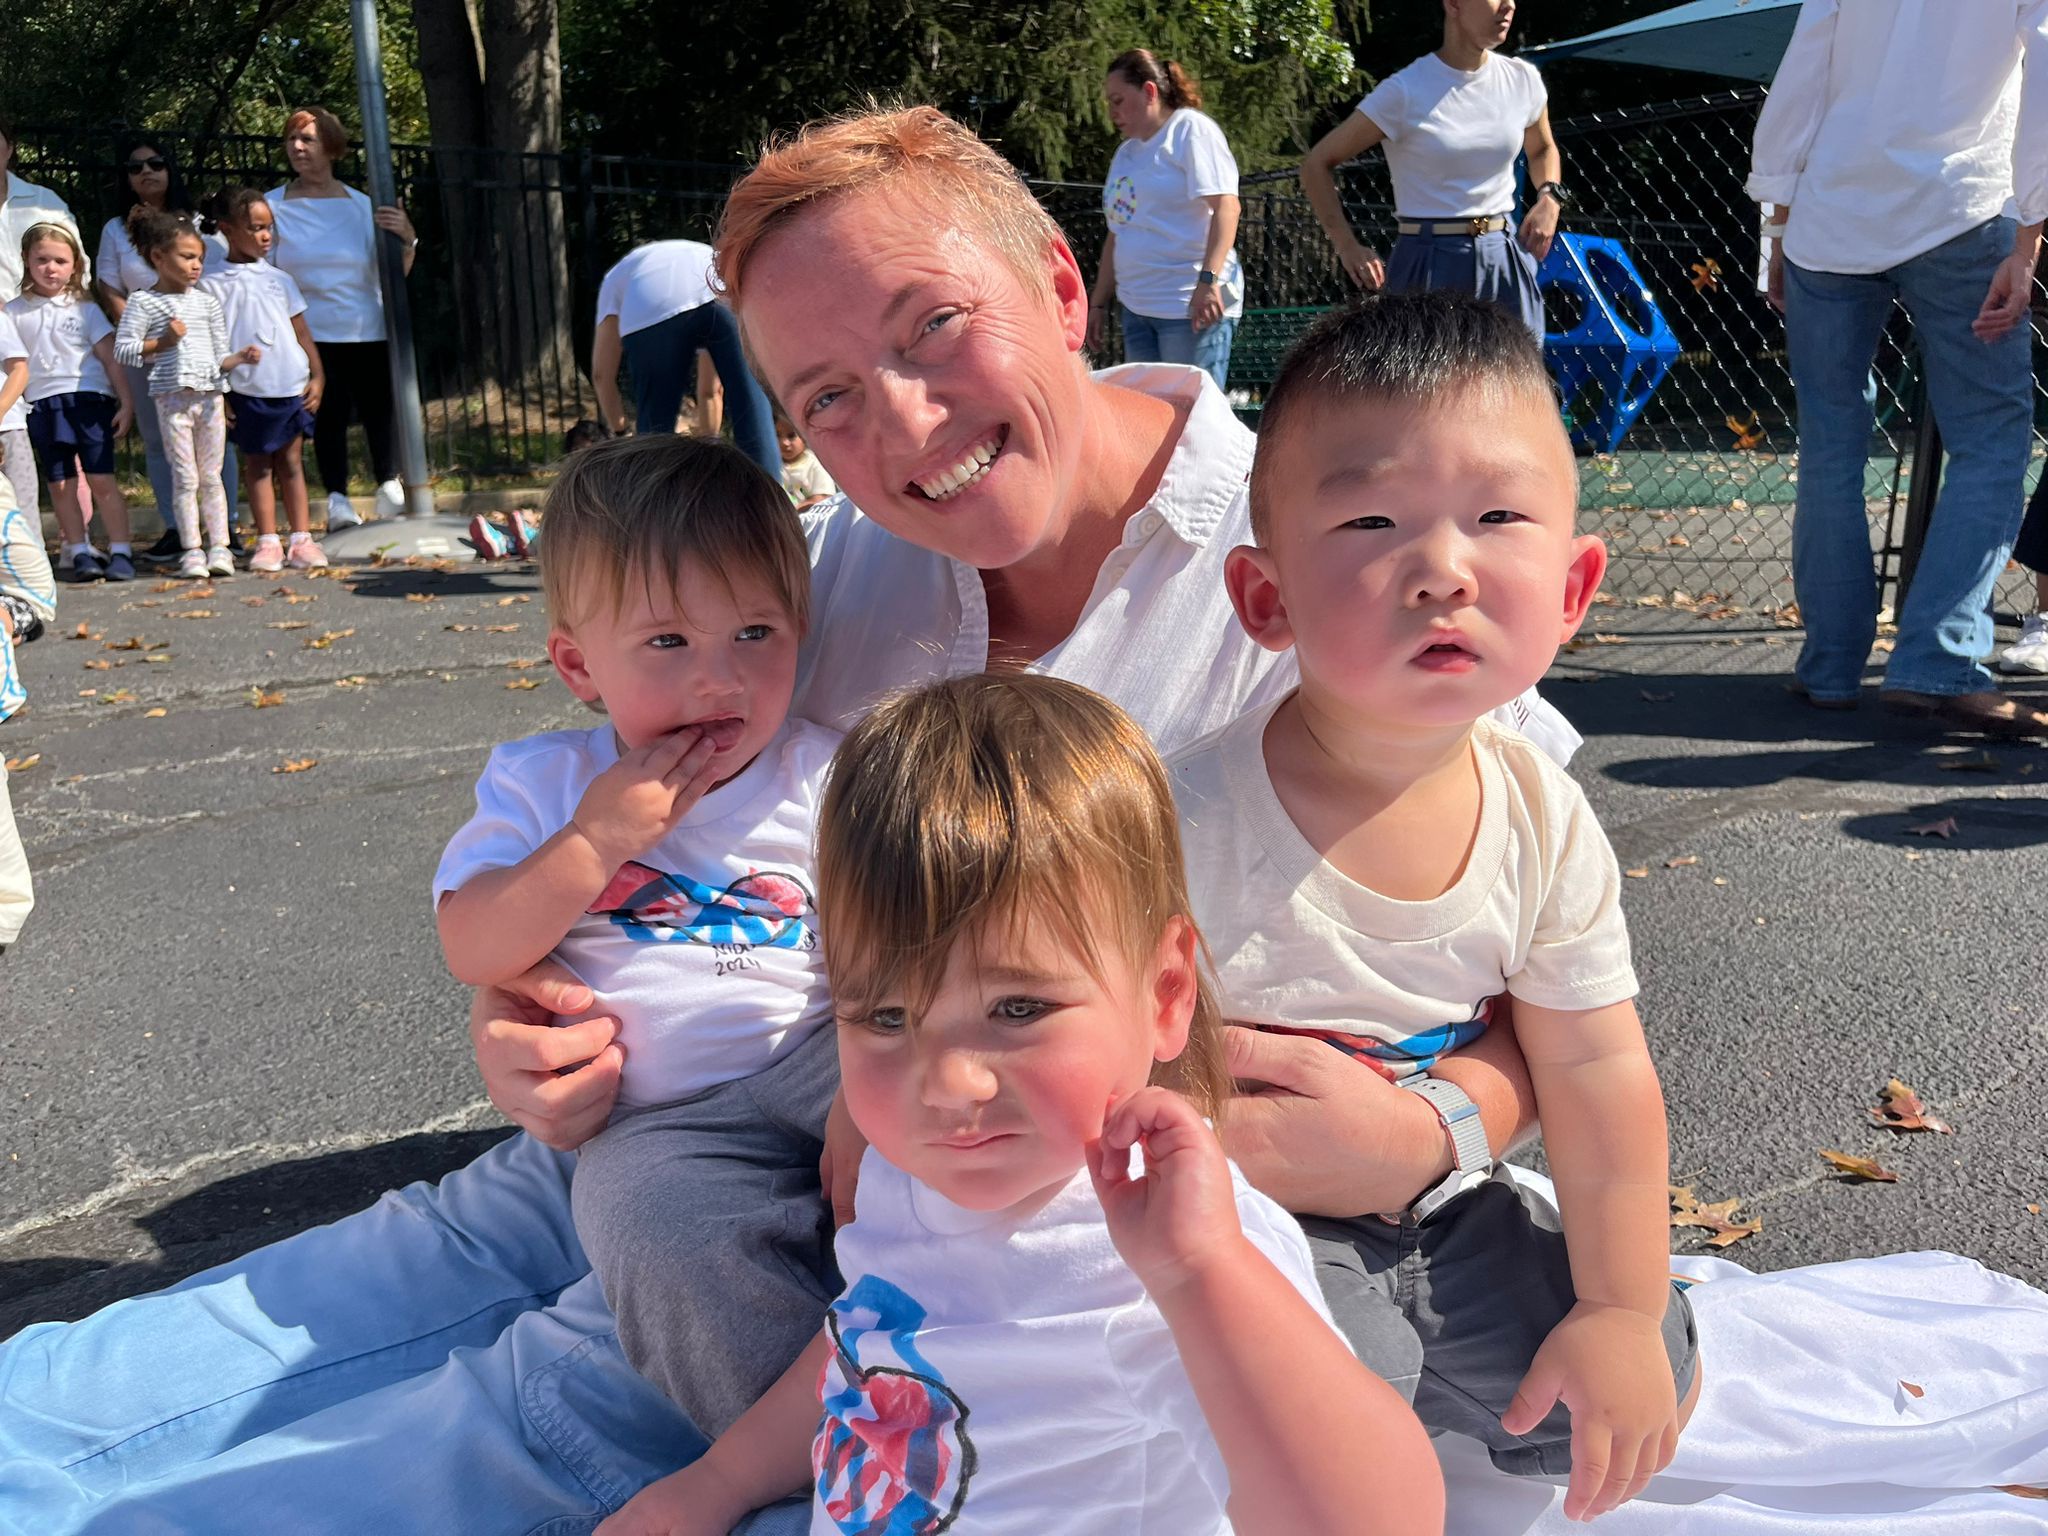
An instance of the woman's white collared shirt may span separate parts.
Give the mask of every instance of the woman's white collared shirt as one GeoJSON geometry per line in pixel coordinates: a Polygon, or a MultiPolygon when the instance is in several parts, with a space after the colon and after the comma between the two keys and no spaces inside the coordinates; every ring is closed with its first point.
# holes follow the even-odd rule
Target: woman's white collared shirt
{"type": "MultiPolygon", "coordinates": [[[[1104,563],[1078,625],[1033,668],[1101,692],[1132,714],[1162,752],[1172,752],[1292,688],[1298,679],[1294,657],[1266,652],[1242,631],[1226,594],[1222,568],[1231,549],[1249,540],[1248,480],[1255,442],[1207,374],[1193,368],[1134,363],[1102,371],[1097,379],[1190,406],[1187,421],[1154,496],[1127,524],[1123,540],[1104,563]]],[[[845,730],[892,689],[987,669],[990,621],[980,574],[973,567],[900,539],[865,517],[841,495],[805,516],[813,567],[812,629],[801,657],[794,713],[845,730]]],[[[1563,763],[1581,740],[1565,719],[1532,691],[1497,713],[1563,763]]]]}

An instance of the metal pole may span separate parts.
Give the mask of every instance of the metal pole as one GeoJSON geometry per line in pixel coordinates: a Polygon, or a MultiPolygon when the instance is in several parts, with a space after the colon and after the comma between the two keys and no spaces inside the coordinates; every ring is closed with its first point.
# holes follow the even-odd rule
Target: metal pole
{"type": "Polygon", "coordinates": [[[1895,617],[1903,613],[1909,589],[1924,545],[1939,492],[1943,455],[1942,441],[1923,375],[1920,382],[1911,479],[1908,495],[1894,608],[1895,617]]]}
{"type": "MultiPolygon", "coordinates": [[[[404,266],[405,252],[397,236],[381,232],[376,245],[386,319],[406,517],[422,517],[434,514],[404,266]]],[[[374,206],[391,206],[397,201],[388,124],[375,0],[350,0],[369,195],[374,206]]]]}

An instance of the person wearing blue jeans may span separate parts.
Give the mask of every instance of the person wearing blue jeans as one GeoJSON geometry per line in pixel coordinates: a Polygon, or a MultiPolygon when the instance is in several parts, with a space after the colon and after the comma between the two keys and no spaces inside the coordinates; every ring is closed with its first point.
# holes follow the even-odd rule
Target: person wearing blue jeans
{"type": "Polygon", "coordinates": [[[713,300],[622,336],[623,353],[634,384],[637,433],[673,432],[682,399],[695,390],[695,359],[700,350],[708,354],[722,386],[735,445],[779,480],[781,461],[769,401],[747,364],[737,324],[727,307],[713,300]]]}
{"type": "Polygon", "coordinates": [[[2037,0],[1983,5],[1983,23],[1959,28],[1952,7],[1933,0],[1874,5],[1806,0],[1758,124],[1749,193],[1767,207],[1771,299],[1784,311],[1801,449],[1792,568],[1806,634],[1794,687],[1818,708],[1854,707],[1875,634],[1878,595],[1863,486],[1872,424],[1865,379],[1895,299],[1911,317],[1932,412],[1949,455],[1926,541],[1902,610],[1880,697],[1895,712],[1933,717],[1956,728],[2015,735],[2048,735],[2048,713],[2000,694],[1984,661],[1995,639],[1987,604],[2018,531],[2031,435],[2030,300],[2048,204],[2048,7],[2037,0]]]}
{"type": "Polygon", "coordinates": [[[1141,315],[1120,303],[1118,307],[1125,362],[1165,362],[1195,366],[1210,374],[1220,388],[1225,388],[1236,320],[1227,316],[1197,331],[1189,318],[1158,318],[1141,315]]]}

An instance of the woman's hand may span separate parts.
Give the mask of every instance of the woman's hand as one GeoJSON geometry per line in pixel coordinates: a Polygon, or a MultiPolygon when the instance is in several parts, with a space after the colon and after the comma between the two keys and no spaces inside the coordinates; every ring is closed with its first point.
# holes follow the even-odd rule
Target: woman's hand
{"type": "Polygon", "coordinates": [[[1539,263],[1545,259],[1554,240],[1559,220],[1559,206],[1550,195],[1539,195],[1531,205],[1519,228],[1518,243],[1539,263]]]}
{"type": "Polygon", "coordinates": [[[1109,326],[1109,304],[1101,302],[1091,302],[1088,314],[1086,345],[1093,350],[1100,350],[1106,345],[1109,326]]]}
{"type": "Polygon", "coordinates": [[[1766,286],[1767,298],[1772,307],[1782,315],[1785,308],[1785,260],[1782,240],[1773,240],[1771,244],[1766,286]]]}
{"type": "Polygon", "coordinates": [[[1218,283],[1197,283],[1189,304],[1189,317],[1193,330],[1199,333],[1212,327],[1224,318],[1224,306],[1218,283]]]}
{"type": "Polygon", "coordinates": [[[388,205],[374,208],[373,219],[377,228],[398,237],[408,248],[417,242],[417,232],[402,205],[388,205]]]}
{"type": "Polygon", "coordinates": [[[2025,320],[2033,294],[2034,274],[2038,260],[2039,238],[2031,242],[2021,241],[2021,247],[2005,259],[1996,270],[1979,312],[1972,322],[1972,333],[1983,343],[1990,344],[1999,340],[2025,320]]]}
{"type": "Polygon", "coordinates": [[[1148,1086],[1109,1107],[1099,1139],[1085,1148],[1087,1165],[1116,1249],[1156,1300],[1172,1292],[1211,1264],[1235,1254],[1244,1242],[1229,1170],[1220,1141],[1188,1101],[1165,1087],[1148,1086]],[[1134,1179],[1129,1173],[1129,1152],[1134,1144],[1143,1148],[1143,1172],[1134,1179]]]}
{"type": "Polygon", "coordinates": [[[1233,1077],[1255,1085],[1232,1100],[1220,1122],[1225,1147],[1253,1185],[1294,1213],[1346,1218],[1365,1213],[1402,1210],[1450,1169],[1450,1152],[1440,1119],[1428,1103],[1318,1038],[1265,1032],[1234,1024],[1224,1030],[1226,1060],[1233,1077]]]}
{"type": "Polygon", "coordinates": [[[562,964],[548,958],[513,980],[479,990],[473,997],[470,1020],[472,1043],[489,1098],[500,1111],[538,1140],[559,1150],[572,1150],[604,1128],[617,1095],[623,1052],[615,1042],[619,1021],[603,1015],[560,1027],[553,1022],[558,1016],[579,1014],[595,1005],[595,995],[562,964]]]}
{"type": "Polygon", "coordinates": [[[1352,238],[1348,243],[1338,245],[1336,251],[1341,266],[1348,278],[1366,292],[1378,291],[1385,283],[1385,269],[1382,257],[1375,249],[1352,238]]]}

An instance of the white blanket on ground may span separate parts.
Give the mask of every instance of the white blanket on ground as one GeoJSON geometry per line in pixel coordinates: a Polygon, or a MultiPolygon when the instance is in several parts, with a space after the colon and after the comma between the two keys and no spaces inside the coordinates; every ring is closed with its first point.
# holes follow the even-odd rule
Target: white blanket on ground
{"type": "MultiPolygon", "coordinates": [[[[1920,1252],[1758,1274],[1712,1256],[1674,1258],[1674,1272],[1690,1277],[1704,1372],[1701,1398],[1673,1463],[1638,1500],[1596,1522],[1602,1536],[1834,1536],[1874,1532],[1895,1536],[2036,1536],[2048,1531],[2048,1504],[1997,1491],[2001,1485],[2048,1485],[2048,1295],[1956,1254],[1920,1252]]],[[[1562,1536],[1587,1529],[1563,1519],[1561,1488],[1496,1473],[1475,1441],[1447,1435],[1437,1442],[1449,1490],[1448,1536],[1562,1536]]]]}

